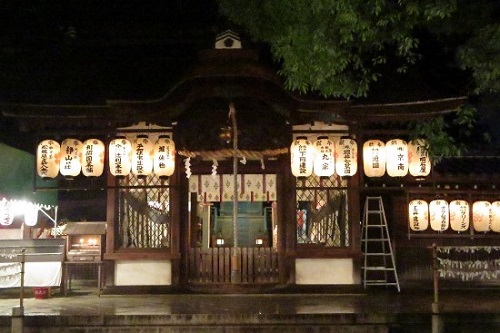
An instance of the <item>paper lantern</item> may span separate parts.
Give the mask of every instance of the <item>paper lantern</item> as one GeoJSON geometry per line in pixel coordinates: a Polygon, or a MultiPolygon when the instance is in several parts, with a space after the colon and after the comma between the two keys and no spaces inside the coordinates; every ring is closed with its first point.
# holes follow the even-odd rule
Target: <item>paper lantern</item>
{"type": "Polygon", "coordinates": [[[147,136],[143,136],[139,135],[132,145],[132,165],[131,169],[133,174],[137,176],[146,176],[151,174],[153,169],[153,143],[147,136]]]}
{"type": "Polygon", "coordinates": [[[346,138],[341,138],[335,145],[335,159],[336,171],[339,176],[352,176],[356,174],[357,168],[357,144],[354,139],[346,138]]]}
{"type": "Polygon", "coordinates": [[[6,198],[2,198],[0,202],[0,224],[3,225],[11,225],[13,221],[14,217],[14,216],[11,209],[11,201],[7,200],[6,198]]]}
{"type": "Polygon", "coordinates": [[[477,201],[473,203],[472,211],[473,209],[473,226],[475,231],[480,232],[486,232],[490,231],[492,223],[492,216],[491,203],[487,201],[477,201]]]}
{"type": "Polygon", "coordinates": [[[452,230],[459,232],[463,232],[468,230],[470,222],[469,205],[467,201],[463,200],[452,200],[449,204],[450,226],[452,230]]]}
{"type": "Polygon", "coordinates": [[[448,229],[449,225],[449,206],[447,201],[440,199],[435,199],[437,200],[432,200],[429,204],[430,221],[431,229],[435,231],[444,231],[448,229]]]}
{"type": "Polygon", "coordinates": [[[104,168],[104,154],[105,148],[104,144],[101,140],[95,139],[89,139],[84,141],[82,151],[82,172],[84,176],[89,177],[98,177],[102,175],[104,168]]]}
{"type": "Polygon", "coordinates": [[[81,163],[80,159],[81,151],[83,144],[82,142],[76,139],[65,139],[61,144],[60,172],[63,176],[68,177],[74,177],[78,176],[81,170],[81,163]]]}
{"type": "Polygon", "coordinates": [[[153,170],[156,175],[160,177],[166,177],[170,176],[174,173],[175,167],[175,144],[173,140],[168,136],[160,136],[158,140],[155,142],[154,149],[154,155],[153,170]]]}
{"type": "Polygon", "coordinates": [[[317,176],[322,177],[329,177],[333,175],[335,171],[334,156],[334,143],[325,136],[321,136],[315,141],[313,146],[315,150],[314,155],[314,172],[317,176]]]}
{"type": "Polygon", "coordinates": [[[363,148],[363,162],[364,172],[367,177],[381,177],[385,175],[386,169],[386,160],[385,145],[383,141],[377,140],[369,140],[364,143],[363,148]]]}
{"type": "Polygon", "coordinates": [[[394,177],[403,177],[407,175],[408,171],[408,146],[405,140],[399,139],[392,139],[386,143],[386,162],[387,172],[389,176],[394,177]]]}
{"type": "Polygon", "coordinates": [[[491,205],[491,230],[495,232],[500,232],[500,201],[493,201],[491,205]]]}
{"type": "Polygon", "coordinates": [[[38,220],[38,209],[36,205],[32,203],[25,203],[24,218],[24,222],[27,226],[31,226],[31,227],[36,225],[38,220]]]}
{"type": "Polygon", "coordinates": [[[429,208],[427,202],[419,199],[416,199],[409,202],[409,225],[411,230],[416,231],[423,231],[427,229],[429,224],[429,208]]]}
{"type": "Polygon", "coordinates": [[[305,137],[297,137],[292,143],[290,148],[291,160],[291,170],[293,175],[297,177],[307,177],[311,175],[313,170],[314,160],[314,149],[310,141],[305,137]]]}
{"type": "Polygon", "coordinates": [[[53,140],[44,140],[39,143],[37,150],[37,173],[39,177],[46,178],[54,178],[58,176],[60,166],[59,165],[60,152],[61,148],[59,143],[53,140]]]}
{"type": "Polygon", "coordinates": [[[426,141],[422,139],[417,139],[409,142],[408,145],[408,156],[409,172],[412,176],[417,177],[425,177],[429,175],[431,170],[431,163],[426,148],[426,141]]]}
{"type": "Polygon", "coordinates": [[[118,137],[110,141],[109,148],[109,163],[110,173],[114,176],[126,176],[130,173],[131,169],[132,161],[132,145],[130,141],[124,137],[118,137]]]}

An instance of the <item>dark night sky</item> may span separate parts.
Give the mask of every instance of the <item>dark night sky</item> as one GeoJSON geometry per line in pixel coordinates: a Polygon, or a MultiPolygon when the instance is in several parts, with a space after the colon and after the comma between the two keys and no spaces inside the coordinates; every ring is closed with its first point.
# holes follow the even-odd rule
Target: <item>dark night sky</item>
{"type": "Polygon", "coordinates": [[[184,0],[172,1],[133,0],[116,1],[82,0],[49,2],[28,0],[21,6],[14,0],[0,2],[0,44],[1,74],[0,89],[2,101],[16,102],[98,104],[107,99],[158,97],[196,58],[197,51],[211,46],[216,34],[226,29],[219,18],[214,0],[206,1],[184,0]]]}

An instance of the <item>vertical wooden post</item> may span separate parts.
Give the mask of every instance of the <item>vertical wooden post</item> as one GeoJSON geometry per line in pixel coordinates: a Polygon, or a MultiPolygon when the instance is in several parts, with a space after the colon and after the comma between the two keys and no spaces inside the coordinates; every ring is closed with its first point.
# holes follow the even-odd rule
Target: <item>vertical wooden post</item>
{"type": "Polygon", "coordinates": [[[11,333],[23,333],[24,329],[24,286],[25,264],[25,253],[26,251],[23,247],[21,254],[21,260],[20,283],[20,303],[19,307],[12,308],[11,329],[11,333]]]}
{"type": "Polygon", "coordinates": [[[435,312],[434,310],[434,306],[436,306],[437,310],[438,313],[439,311],[438,307],[439,301],[439,263],[437,255],[437,247],[435,243],[432,246],[432,256],[433,278],[433,290],[434,294],[433,301],[433,312],[435,312]]]}
{"type": "Polygon", "coordinates": [[[433,279],[433,291],[434,291],[432,307],[432,333],[444,333],[444,322],[442,316],[440,315],[439,296],[439,262],[437,254],[437,247],[435,243],[432,246],[432,257],[433,279]]]}
{"type": "Polygon", "coordinates": [[[233,180],[234,184],[233,203],[233,244],[234,250],[232,254],[231,265],[231,283],[240,283],[241,281],[240,258],[238,248],[238,187],[237,181],[238,171],[238,158],[237,154],[238,150],[238,133],[236,117],[236,110],[233,103],[230,103],[229,108],[229,115],[231,119],[232,125],[233,156],[233,180]]]}

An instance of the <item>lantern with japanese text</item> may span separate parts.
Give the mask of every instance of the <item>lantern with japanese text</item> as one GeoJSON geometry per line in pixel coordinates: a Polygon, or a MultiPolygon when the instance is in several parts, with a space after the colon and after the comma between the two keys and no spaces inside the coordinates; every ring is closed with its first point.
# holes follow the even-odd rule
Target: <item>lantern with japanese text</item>
{"type": "Polygon", "coordinates": [[[386,162],[387,172],[389,176],[394,177],[403,177],[407,175],[408,171],[408,146],[405,140],[399,139],[391,139],[386,144],[386,162]]]}
{"type": "Polygon", "coordinates": [[[83,144],[80,140],[70,138],[64,140],[61,144],[60,172],[64,176],[69,178],[78,176],[81,171],[81,162],[80,157],[83,144]]]}
{"type": "Polygon", "coordinates": [[[480,232],[486,232],[490,231],[492,222],[492,218],[491,203],[487,201],[475,201],[472,206],[473,218],[473,226],[475,231],[480,232]]]}
{"type": "Polygon", "coordinates": [[[377,140],[369,140],[364,143],[363,148],[363,162],[364,172],[367,177],[380,177],[384,176],[386,169],[386,162],[385,145],[383,141],[377,140]]]}
{"type": "Polygon", "coordinates": [[[290,148],[291,164],[291,170],[293,175],[297,177],[307,177],[311,175],[313,170],[314,160],[314,148],[309,140],[305,137],[300,136],[296,138],[292,143],[290,148]]]}
{"type": "Polygon", "coordinates": [[[6,198],[2,198],[0,202],[0,224],[3,225],[11,225],[13,221],[14,217],[14,216],[11,209],[11,201],[7,200],[6,198]]]}
{"type": "Polygon", "coordinates": [[[37,150],[37,173],[39,177],[46,178],[54,178],[58,176],[60,166],[59,164],[60,152],[61,148],[59,143],[53,140],[44,140],[39,143],[37,150]]]}
{"type": "Polygon", "coordinates": [[[174,173],[175,167],[175,144],[173,140],[168,136],[160,136],[155,143],[154,148],[154,157],[153,170],[156,175],[160,177],[166,177],[170,176],[174,173]]]}
{"type": "Polygon", "coordinates": [[[500,232],[500,201],[495,201],[491,203],[491,230],[495,232],[500,232]]]}
{"type": "Polygon", "coordinates": [[[109,146],[109,163],[110,173],[114,176],[126,176],[130,173],[131,169],[132,161],[132,145],[130,141],[124,137],[118,137],[110,141],[109,146]]]}
{"type": "Polygon", "coordinates": [[[352,176],[356,174],[357,168],[357,145],[356,141],[350,138],[342,138],[336,142],[335,147],[335,165],[337,174],[342,177],[345,176],[352,176]]]}
{"type": "Polygon", "coordinates": [[[426,141],[422,139],[417,139],[409,142],[408,145],[408,156],[409,172],[412,176],[417,177],[425,177],[429,175],[431,170],[431,164],[430,159],[428,155],[426,145],[426,141]]]}
{"type": "Polygon", "coordinates": [[[84,176],[89,177],[98,177],[102,175],[104,168],[104,155],[105,147],[104,143],[100,140],[96,139],[89,139],[84,141],[82,151],[82,172],[84,176]]]}
{"type": "Polygon", "coordinates": [[[137,176],[146,176],[151,174],[153,169],[153,143],[148,137],[143,135],[139,135],[134,141],[132,145],[132,173],[137,176]]]}
{"type": "Polygon", "coordinates": [[[447,201],[440,199],[435,199],[437,200],[432,200],[429,204],[430,221],[431,229],[435,231],[444,231],[448,229],[449,225],[449,206],[447,201]]]}
{"type": "Polygon", "coordinates": [[[409,202],[409,225],[411,230],[416,231],[423,231],[427,229],[429,224],[429,208],[427,202],[420,199],[416,199],[409,202]]]}
{"type": "Polygon", "coordinates": [[[452,200],[449,204],[450,226],[453,231],[462,232],[469,230],[469,222],[470,218],[469,209],[469,203],[464,200],[452,200]]]}
{"type": "Polygon", "coordinates": [[[322,177],[329,177],[333,175],[335,171],[334,158],[334,143],[329,138],[325,136],[321,136],[315,141],[314,146],[315,151],[314,156],[314,172],[317,176],[322,177]]]}

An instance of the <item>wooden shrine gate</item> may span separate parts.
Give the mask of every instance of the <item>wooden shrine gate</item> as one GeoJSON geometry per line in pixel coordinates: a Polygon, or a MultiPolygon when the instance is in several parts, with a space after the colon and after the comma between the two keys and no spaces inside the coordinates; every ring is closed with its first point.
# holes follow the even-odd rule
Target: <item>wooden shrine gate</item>
{"type": "MultiPolygon", "coordinates": [[[[213,247],[208,249],[194,248],[190,248],[189,259],[189,273],[188,278],[190,283],[231,283],[231,259],[235,249],[226,247],[213,247]]],[[[257,284],[274,283],[278,283],[279,279],[278,264],[278,255],[276,249],[268,247],[245,247],[237,249],[239,257],[241,277],[241,283],[252,283],[257,284]]]]}

